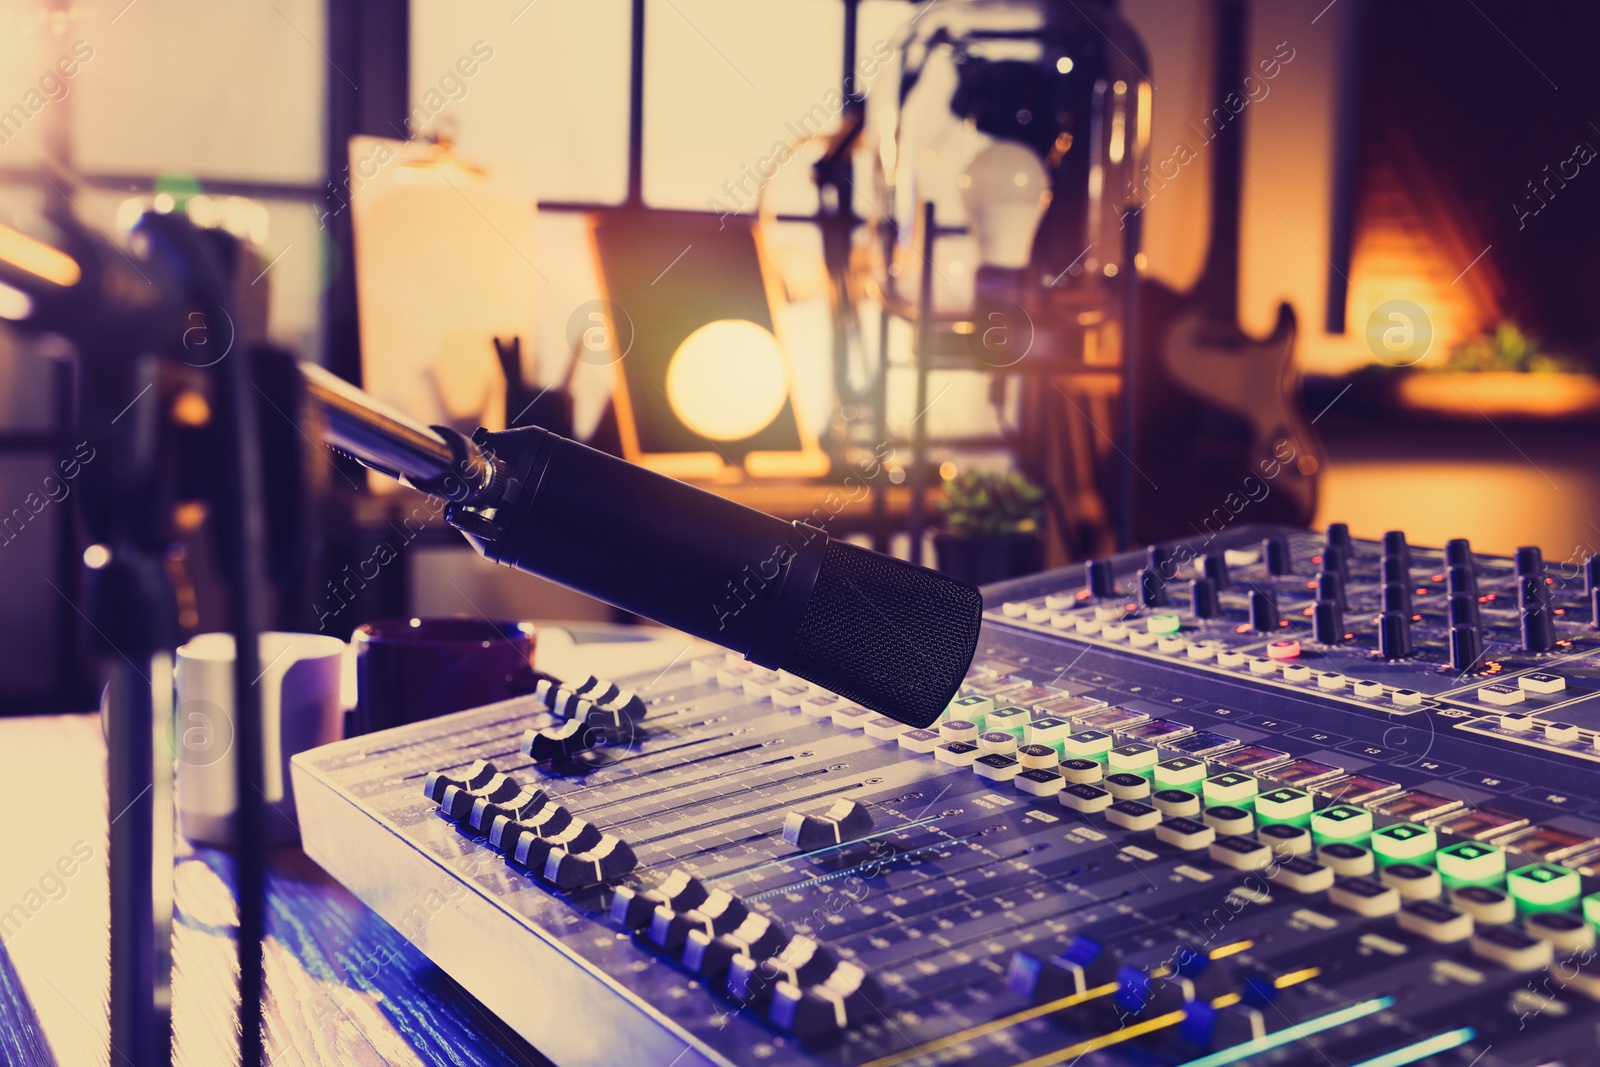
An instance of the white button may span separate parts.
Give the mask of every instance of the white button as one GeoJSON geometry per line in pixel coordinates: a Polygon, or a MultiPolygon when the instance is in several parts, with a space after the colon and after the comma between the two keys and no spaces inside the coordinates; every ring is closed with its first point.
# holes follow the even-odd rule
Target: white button
{"type": "Polygon", "coordinates": [[[1356,696],[1364,698],[1382,697],[1384,686],[1379,682],[1368,680],[1357,680],[1351,683],[1352,693],[1356,696]]]}
{"type": "Polygon", "coordinates": [[[1247,658],[1244,653],[1233,651],[1222,651],[1217,654],[1216,660],[1219,666],[1230,667],[1237,667],[1243,665],[1247,658]]]}
{"type": "Polygon", "coordinates": [[[1477,697],[1481,702],[1497,706],[1509,706],[1521,703],[1525,698],[1525,692],[1521,689],[1497,683],[1481,687],[1477,691],[1477,697]]]}
{"type": "Polygon", "coordinates": [[[1188,643],[1186,639],[1179,637],[1167,637],[1158,641],[1158,651],[1165,653],[1179,653],[1187,649],[1188,643]]]}
{"type": "Polygon", "coordinates": [[[1301,682],[1309,680],[1312,672],[1310,668],[1302,665],[1285,665],[1282,672],[1285,680],[1293,682],[1301,682]]]}
{"type": "Polygon", "coordinates": [[[1566,679],[1562,676],[1545,673],[1535,673],[1520,677],[1517,681],[1520,688],[1530,692],[1544,694],[1560,692],[1566,688],[1566,679]]]}
{"type": "Polygon", "coordinates": [[[1076,622],[1076,632],[1085,635],[1091,635],[1099,633],[1103,625],[1101,621],[1093,617],[1081,617],[1076,622]]]}
{"type": "Polygon", "coordinates": [[[1261,558],[1259,549],[1226,549],[1224,553],[1224,562],[1231,567],[1243,567],[1252,565],[1261,558]]]}
{"type": "Polygon", "coordinates": [[[1324,672],[1317,675],[1316,681],[1319,688],[1334,690],[1340,689],[1344,687],[1346,680],[1343,675],[1333,672],[1324,672]]]}
{"type": "Polygon", "coordinates": [[[1151,633],[1135,630],[1130,635],[1129,640],[1131,645],[1136,648],[1147,648],[1155,644],[1160,640],[1159,635],[1151,633]]]}
{"type": "Polygon", "coordinates": [[[1125,613],[1124,608],[1120,605],[1097,605],[1094,609],[1094,614],[1097,619],[1103,622],[1109,622],[1121,619],[1125,613]]]}
{"type": "Polygon", "coordinates": [[[1579,731],[1577,725],[1561,722],[1547,723],[1544,729],[1545,735],[1550,740],[1556,742],[1575,742],[1579,740],[1579,731]]]}
{"type": "Polygon", "coordinates": [[[1026,616],[1028,622],[1035,623],[1044,623],[1048,621],[1053,612],[1048,607],[1040,606],[1032,606],[1027,609],[1026,616]]]}
{"type": "Polygon", "coordinates": [[[1417,691],[1410,689],[1397,689],[1391,694],[1391,699],[1396,705],[1408,706],[1420,704],[1423,696],[1417,691]]]}
{"type": "Polygon", "coordinates": [[[1258,657],[1250,660],[1249,665],[1249,672],[1256,675],[1268,675],[1274,673],[1277,668],[1277,663],[1272,660],[1258,657]]]}
{"type": "Polygon", "coordinates": [[[1074,627],[1077,621],[1076,617],[1068,613],[1058,613],[1051,616],[1049,621],[1052,628],[1061,629],[1070,629],[1074,627]]]}
{"type": "Polygon", "coordinates": [[[1004,616],[1014,618],[1026,616],[1029,607],[1024,603],[1020,602],[1007,602],[1002,605],[1002,612],[1004,616]]]}
{"type": "Polygon", "coordinates": [[[1531,730],[1534,724],[1532,716],[1524,714],[1507,714],[1501,716],[1499,725],[1503,729],[1513,732],[1525,732],[1531,730]]]}
{"type": "Polygon", "coordinates": [[[1215,654],[1215,649],[1202,644],[1193,644],[1187,650],[1188,659],[1199,661],[1211,659],[1215,654]]]}
{"type": "Polygon", "coordinates": [[[1102,630],[1100,636],[1107,641],[1119,641],[1127,639],[1130,630],[1126,625],[1119,623],[1105,625],[1102,630]]]}
{"type": "Polygon", "coordinates": [[[1048,608],[1058,611],[1073,607],[1075,600],[1074,596],[1061,594],[1052,594],[1045,597],[1045,603],[1048,608]]]}

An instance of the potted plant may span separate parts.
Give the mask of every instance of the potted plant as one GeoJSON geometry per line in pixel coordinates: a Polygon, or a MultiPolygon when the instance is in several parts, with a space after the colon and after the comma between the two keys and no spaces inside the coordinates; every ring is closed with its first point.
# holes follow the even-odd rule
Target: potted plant
{"type": "Polygon", "coordinates": [[[1454,347],[1441,367],[1403,376],[1397,383],[1397,400],[1403,408],[1438,415],[1471,418],[1564,418],[1591,417],[1600,410],[1600,382],[1571,360],[1551,353],[1511,321],[1503,321],[1491,333],[1474,337],[1454,347]]]}
{"type": "Polygon", "coordinates": [[[996,473],[969,471],[944,482],[945,499],[940,508],[942,528],[934,537],[938,568],[950,576],[981,585],[1042,570],[1044,562],[1043,524],[1044,492],[1018,472],[996,473]]]}

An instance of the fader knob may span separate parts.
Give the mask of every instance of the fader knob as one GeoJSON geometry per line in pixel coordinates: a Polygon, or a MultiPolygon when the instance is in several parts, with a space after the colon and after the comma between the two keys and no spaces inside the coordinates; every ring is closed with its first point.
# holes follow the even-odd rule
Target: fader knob
{"type": "Polygon", "coordinates": [[[1287,538],[1281,535],[1265,538],[1261,546],[1267,572],[1271,575],[1280,576],[1290,573],[1292,562],[1287,538]]]}
{"type": "Polygon", "coordinates": [[[1403,613],[1409,617],[1412,613],[1411,589],[1409,585],[1398,582],[1390,582],[1384,585],[1382,596],[1382,605],[1385,612],[1403,613]]]}
{"type": "Polygon", "coordinates": [[[1342,644],[1345,635],[1343,613],[1340,605],[1334,600],[1318,600],[1313,607],[1313,637],[1316,642],[1326,645],[1342,644]]]}
{"type": "Polygon", "coordinates": [[[1218,603],[1216,587],[1209,578],[1199,578],[1190,581],[1191,608],[1194,618],[1200,620],[1212,618],[1218,614],[1218,603]]]}
{"type": "Polygon", "coordinates": [[[1177,570],[1170,565],[1170,554],[1166,548],[1160,545],[1149,545],[1146,549],[1146,568],[1164,577],[1171,577],[1177,570]]]}
{"type": "Polygon", "coordinates": [[[1396,583],[1409,586],[1410,582],[1409,562],[1403,557],[1386,555],[1382,559],[1380,565],[1380,578],[1384,584],[1396,583]]]}
{"type": "Polygon", "coordinates": [[[1219,590],[1227,588],[1230,581],[1225,555],[1219,551],[1205,554],[1201,558],[1201,572],[1204,577],[1212,582],[1215,588],[1219,590]]]}
{"type": "Polygon", "coordinates": [[[1332,523],[1327,526],[1325,533],[1325,546],[1348,550],[1351,545],[1351,540],[1348,525],[1344,523],[1332,523]]]}
{"type": "Polygon", "coordinates": [[[1591,594],[1600,588],[1600,555],[1593,555],[1586,560],[1584,565],[1585,581],[1585,592],[1591,594]]]}
{"type": "Polygon", "coordinates": [[[1253,590],[1249,595],[1249,617],[1251,629],[1258,632],[1274,632],[1278,629],[1281,617],[1276,600],[1271,592],[1260,590],[1253,590]]]}
{"type": "Polygon", "coordinates": [[[1447,567],[1463,566],[1471,568],[1475,562],[1469,540],[1461,537],[1447,541],[1444,549],[1445,553],[1445,560],[1447,567]]]}
{"type": "Polygon", "coordinates": [[[1096,559],[1085,563],[1085,586],[1094,597],[1103,598],[1114,596],[1114,574],[1109,559],[1096,559]]]}
{"type": "Polygon", "coordinates": [[[1380,654],[1386,659],[1398,659],[1409,655],[1412,651],[1411,620],[1409,615],[1399,612],[1390,611],[1383,614],[1380,619],[1379,636],[1380,654]]]}
{"type": "Polygon", "coordinates": [[[1451,668],[1459,672],[1465,672],[1473,669],[1483,654],[1483,644],[1481,631],[1475,627],[1453,627],[1449,634],[1451,668]]]}
{"type": "Polygon", "coordinates": [[[1323,570],[1337,574],[1343,579],[1349,580],[1349,549],[1333,546],[1324,548],[1322,566],[1323,570]]]}
{"type": "Polygon", "coordinates": [[[1536,546],[1521,546],[1516,549],[1514,558],[1516,573],[1520,576],[1543,574],[1544,566],[1541,549],[1536,546]]]}
{"type": "Polygon", "coordinates": [[[1146,568],[1140,572],[1139,589],[1141,603],[1147,607],[1163,606],[1169,603],[1166,588],[1166,584],[1158,571],[1146,568]]]}

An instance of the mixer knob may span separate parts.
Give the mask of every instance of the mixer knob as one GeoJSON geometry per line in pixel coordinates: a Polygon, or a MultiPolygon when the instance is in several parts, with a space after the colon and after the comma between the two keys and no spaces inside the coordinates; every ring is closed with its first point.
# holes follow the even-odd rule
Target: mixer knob
{"type": "Polygon", "coordinates": [[[1320,600],[1315,603],[1313,611],[1313,636],[1315,641],[1324,645],[1332,645],[1342,643],[1345,638],[1343,612],[1337,601],[1327,600],[1320,600]]]}
{"type": "Polygon", "coordinates": [[[1228,587],[1230,583],[1230,578],[1224,553],[1220,552],[1208,553],[1200,557],[1201,567],[1201,574],[1212,582],[1215,588],[1219,591],[1228,587]]]}
{"type": "Polygon", "coordinates": [[[1444,548],[1446,567],[1464,566],[1470,568],[1474,565],[1474,556],[1468,539],[1462,538],[1456,538],[1447,542],[1444,548]]]}
{"type": "Polygon", "coordinates": [[[1450,661],[1452,669],[1463,673],[1474,669],[1483,655],[1483,643],[1481,631],[1475,627],[1452,627],[1449,634],[1450,654],[1450,661]]]}
{"type": "Polygon", "coordinates": [[[1585,592],[1592,595],[1600,586],[1600,555],[1592,555],[1586,559],[1584,567],[1585,581],[1585,592]]]}
{"type": "Polygon", "coordinates": [[[1550,650],[1554,645],[1554,631],[1549,588],[1541,573],[1523,576],[1519,579],[1518,596],[1520,615],[1522,647],[1525,651],[1541,652],[1550,650]]]}
{"type": "Polygon", "coordinates": [[[1454,565],[1449,568],[1447,574],[1447,590],[1451,595],[1462,594],[1469,595],[1476,598],[1478,591],[1475,570],[1471,565],[1454,565]]]}
{"type": "Polygon", "coordinates": [[[1151,544],[1146,549],[1146,568],[1164,577],[1169,577],[1175,574],[1176,569],[1170,563],[1171,557],[1169,552],[1164,546],[1151,544]]]}
{"type": "Polygon", "coordinates": [[[731,932],[713,937],[702,930],[691,930],[686,939],[682,960],[692,972],[713,980],[724,979],[734,959],[742,955],[758,961],[767,959],[777,954],[788,943],[788,935],[782,927],[767,916],[752,912],[731,932]]]}
{"type": "Polygon", "coordinates": [[[1069,995],[1080,995],[1088,990],[1115,980],[1121,968],[1121,952],[1094,939],[1080,934],[1061,953],[1043,960],[1022,951],[1014,954],[1007,975],[1007,986],[1011,990],[1038,1003],[1056,1000],[1069,995]]]}
{"type": "Polygon", "coordinates": [[[1453,628],[1475,628],[1481,624],[1479,603],[1476,597],[1464,593],[1453,595],[1449,598],[1449,625],[1453,628]]]}
{"type": "Polygon", "coordinates": [[[783,836],[786,842],[804,852],[853,840],[872,828],[873,822],[871,812],[866,806],[847,799],[840,799],[833,804],[827,812],[819,816],[807,815],[797,810],[789,812],[784,823],[783,836]]]}
{"type": "Polygon", "coordinates": [[[1147,607],[1154,607],[1168,605],[1168,599],[1165,582],[1162,578],[1159,571],[1147,568],[1140,572],[1139,583],[1139,591],[1141,603],[1147,607]]]}
{"type": "Polygon", "coordinates": [[[1326,528],[1325,537],[1325,546],[1331,548],[1338,548],[1342,550],[1348,550],[1351,546],[1351,540],[1348,525],[1344,523],[1332,523],[1326,528]]]}
{"type": "Polygon", "coordinates": [[[1408,562],[1405,558],[1396,556],[1386,556],[1381,559],[1380,570],[1381,581],[1386,584],[1395,583],[1410,586],[1410,575],[1408,562]]]}
{"type": "Polygon", "coordinates": [[[1517,548],[1514,555],[1516,572],[1519,576],[1540,575],[1544,570],[1544,563],[1541,550],[1538,546],[1523,546],[1517,548]]]}
{"type": "Polygon", "coordinates": [[[1114,575],[1110,561],[1105,559],[1096,559],[1085,563],[1085,585],[1092,595],[1100,599],[1115,596],[1114,575]]]}
{"type": "Polygon", "coordinates": [[[1410,585],[1399,582],[1390,582],[1384,585],[1382,596],[1382,604],[1384,612],[1404,613],[1408,618],[1412,613],[1412,602],[1410,585]]]}
{"type": "Polygon", "coordinates": [[[1199,578],[1190,581],[1191,610],[1195,619],[1202,620],[1214,617],[1218,614],[1219,609],[1216,586],[1210,578],[1199,578]]]}
{"type": "Polygon", "coordinates": [[[641,930],[648,925],[656,907],[664,905],[672,911],[687,911],[697,906],[707,898],[709,892],[699,880],[681,869],[674,869],[657,885],[649,889],[626,886],[617,887],[614,894],[610,914],[614,920],[635,931],[641,930]]]}
{"type": "Polygon", "coordinates": [[[1292,562],[1287,538],[1281,534],[1265,538],[1262,544],[1262,550],[1267,572],[1271,575],[1280,576],[1290,573],[1292,568],[1292,562]]]}
{"type": "Polygon", "coordinates": [[[1342,611],[1347,605],[1343,579],[1337,571],[1326,569],[1319,573],[1317,580],[1316,601],[1327,601],[1337,604],[1342,611]]]}
{"type": "Polygon", "coordinates": [[[1324,549],[1322,567],[1324,571],[1328,571],[1339,575],[1341,579],[1348,580],[1349,576],[1349,549],[1336,546],[1329,546],[1324,549]]]}
{"type": "Polygon", "coordinates": [[[1590,628],[1595,629],[1600,629],[1600,587],[1590,592],[1591,621],[1590,628]]]}
{"type": "Polygon", "coordinates": [[[1404,560],[1409,567],[1409,548],[1404,531],[1394,530],[1384,533],[1382,539],[1383,555],[1387,557],[1394,557],[1404,560]]]}
{"type": "Polygon", "coordinates": [[[1274,632],[1278,629],[1281,616],[1274,596],[1270,591],[1254,590],[1249,595],[1249,616],[1251,629],[1261,633],[1274,632]]]}
{"type": "Polygon", "coordinates": [[[1381,616],[1379,632],[1379,642],[1380,652],[1383,658],[1392,660],[1406,657],[1412,652],[1411,620],[1409,615],[1396,611],[1387,611],[1381,616]]]}

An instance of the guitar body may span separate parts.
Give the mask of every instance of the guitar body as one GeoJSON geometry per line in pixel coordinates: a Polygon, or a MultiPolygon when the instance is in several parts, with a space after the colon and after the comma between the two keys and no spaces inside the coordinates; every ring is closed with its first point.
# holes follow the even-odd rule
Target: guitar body
{"type": "MultiPolygon", "coordinates": [[[[1136,402],[1132,530],[1135,540],[1150,542],[1179,537],[1210,536],[1234,524],[1266,522],[1308,526],[1314,516],[1322,455],[1311,428],[1298,413],[1293,355],[1297,326],[1293,309],[1282,303],[1272,333],[1261,340],[1248,336],[1237,324],[1244,110],[1206,142],[1211,163],[1210,232],[1205,264],[1193,290],[1183,294],[1150,279],[1141,283],[1133,371],[1136,402]]],[[[1245,16],[1242,0],[1217,0],[1215,98],[1222,102],[1242,83],[1245,16]]]]}
{"type": "Polygon", "coordinates": [[[1319,444],[1300,415],[1295,401],[1294,344],[1298,326],[1292,308],[1282,304],[1272,333],[1259,340],[1208,316],[1203,298],[1151,281],[1141,287],[1141,349],[1136,353],[1137,439],[1134,511],[1133,536],[1143,542],[1212,533],[1231,523],[1264,522],[1309,526],[1317,504],[1317,474],[1323,463],[1319,444]]]}

